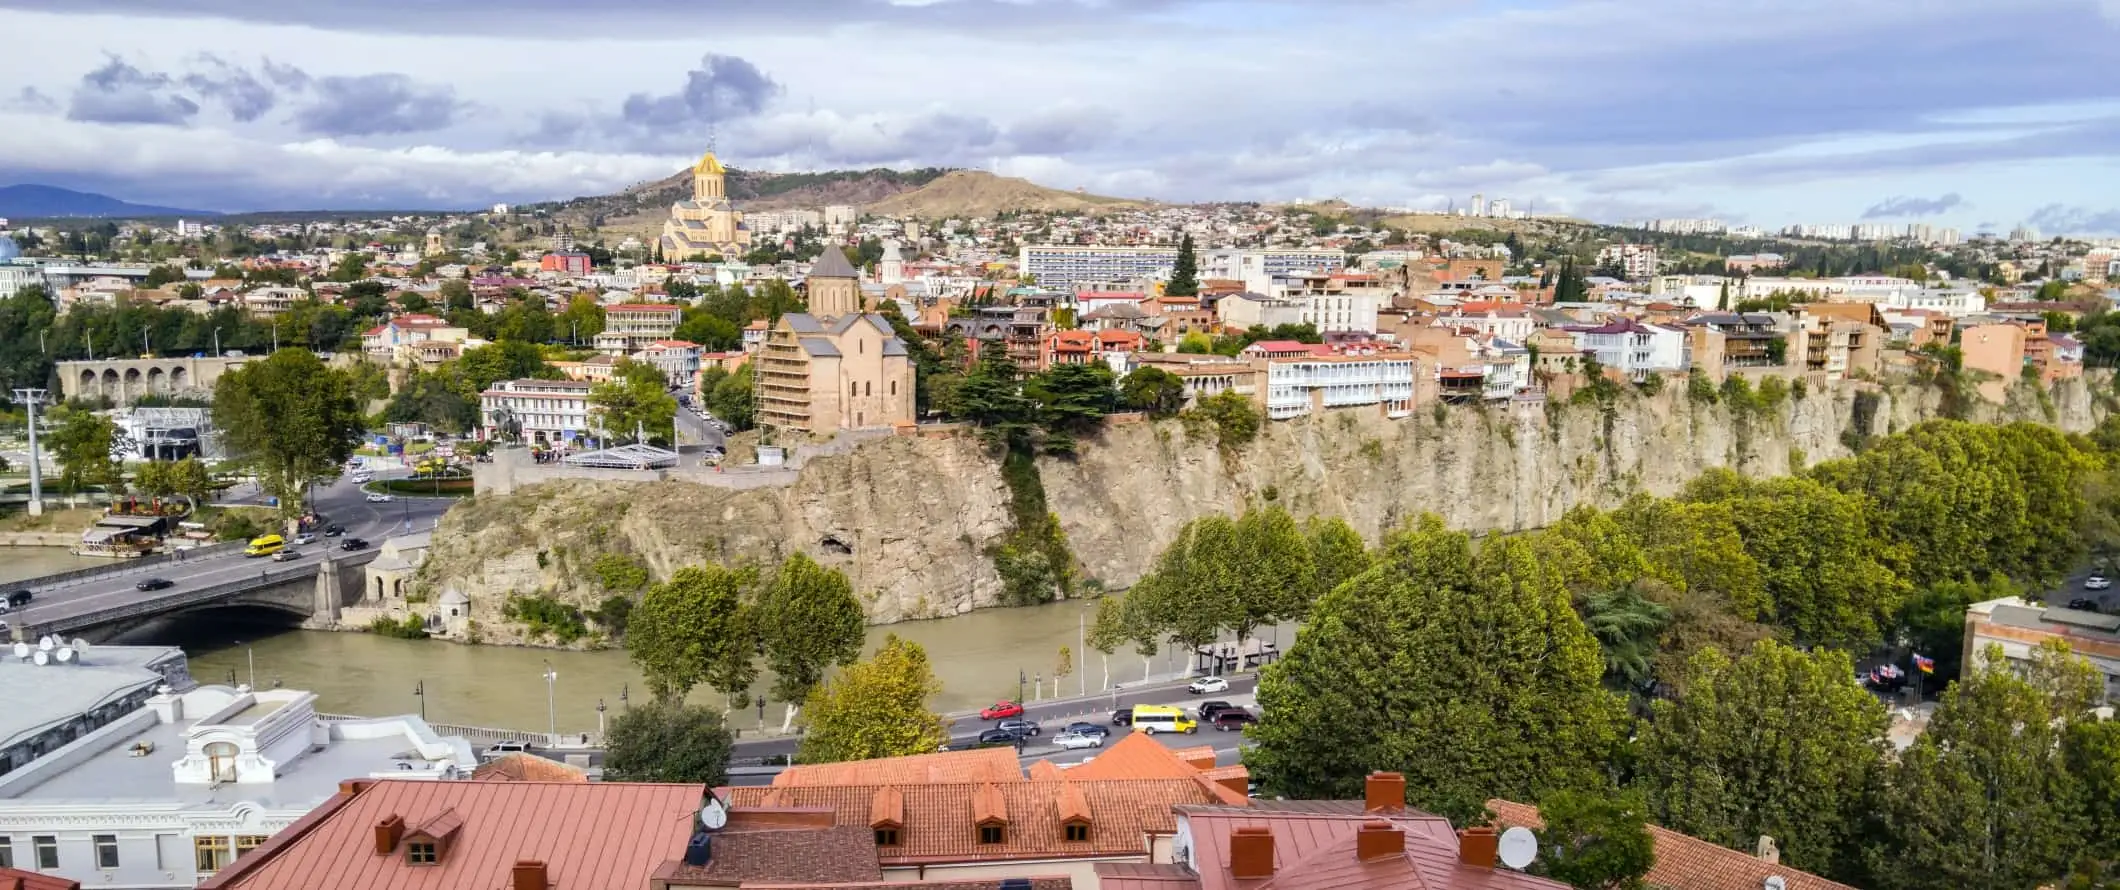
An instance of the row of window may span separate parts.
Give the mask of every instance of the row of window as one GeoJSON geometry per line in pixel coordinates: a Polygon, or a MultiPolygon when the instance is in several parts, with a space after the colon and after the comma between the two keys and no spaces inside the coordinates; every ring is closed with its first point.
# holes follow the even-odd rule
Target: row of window
{"type": "MultiPolygon", "coordinates": [[[[269,837],[265,835],[238,835],[234,836],[201,836],[194,839],[195,869],[202,874],[217,872],[233,859],[264,844],[269,837]]],[[[56,835],[34,835],[30,844],[30,861],[37,870],[50,872],[60,869],[59,840],[56,835]]],[[[121,867],[119,843],[116,834],[95,834],[90,837],[95,868],[102,870],[114,870],[121,867]]],[[[0,868],[16,868],[12,838],[0,837],[0,868]]],[[[158,835],[156,869],[171,870],[171,864],[161,861],[161,843],[158,835]]]]}
{"type": "MultiPolygon", "coordinates": [[[[978,827],[980,844],[1001,844],[1006,842],[1006,825],[988,824],[978,827]]],[[[1090,840],[1090,825],[1084,822],[1069,822],[1064,824],[1064,839],[1068,842],[1086,842],[1090,840]]],[[[876,845],[882,847],[895,847],[901,845],[901,836],[899,828],[880,827],[873,830],[876,845]]]]}
{"type": "MultiPolygon", "coordinates": [[[[849,381],[849,397],[856,397],[873,395],[873,389],[871,381],[849,381]]],[[[887,394],[893,396],[897,395],[896,388],[896,380],[888,382],[887,394]]]]}

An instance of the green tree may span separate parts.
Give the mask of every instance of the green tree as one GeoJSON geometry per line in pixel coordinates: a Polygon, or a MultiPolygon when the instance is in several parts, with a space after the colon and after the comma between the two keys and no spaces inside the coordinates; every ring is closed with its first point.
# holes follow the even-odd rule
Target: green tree
{"type": "Polygon", "coordinates": [[[1193,237],[1187,233],[1181,239],[1170,279],[1163,293],[1173,296],[1197,296],[1199,289],[1197,259],[1193,237]]]}
{"type": "Polygon", "coordinates": [[[1663,826],[1732,848],[1749,849],[1762,834],[1778,839],[1785,861],[1804,870],[1845,875],[1859,856],[1865,819],[1883,760],[1886,713],[1881,702],[1854,682],[1854,663],[1844,652],[1823,649],[1805,653],[1769,640],[1734,661],[1713,649],[1695,654],[1682,694],[1652,704],[1651,718],[1640,730],[1636,786],[1647,793],[1651,812],[1663,826]]]}
{"type": "Polygon", "coordinates": [[[1750,482],[1723,468],[1705,473],[1687,486],[1685,500],[1698,503],[1729,502],[1746,550],[1759,566],[1771,609],[1771,624],[1790,630],[1798,643],[1860,649],[1881,642],[1883,629],[1897,610],[1906,586],[1887,566],[1904,563],[1904,557],[1874,534],[1862,496],[1842,493],[1810,478],[1787,478],[1750,482]]]}
{"type": "Polygon", "coordinates": [[[1214,341],[1204,333],[1194,332],[1185,335],[1181,338],[1177,349],[1178,353],[1206,355],[1215,353],[1214,341]]]}
{"type": "Polygon", "coordinates": [[[1245,758],[1268,792],[1295,799],[1343,799],[1357,795],[1369,770],[1396,770],[1407,776],[1411,804],[1461,822],[1478,816],[1489,798],[1537,799],[1540,791],[1589,788],[1605,784],[1604,761],[1616,742],[1621,701],[1601,688],[1602,663],[1596,643],[1571,607],[1565,587],[1521,537],[1491,542],[1474,555],[1469,536],[1444,529],[1439,518],[1428,516],[1388,538],[1377,564],[1319,599],[1289,655],[1263,670],[1258,699],[1266,718],[1250,732],[1256,744],[1245,758]],[[1344,719],[1350,712],[1367,715],[1361,722],[1344,719]]]}
{"type": "Polygon", "coordinates": [[[329,275],[329,280],[337,282],[357,282],[366,275],[366,265],[370,258],[366,253],[348,252],[335,262],[329,275]]]}
{"type": "Polygon", "coordinates": [[[494,321],[495,339],[502,341],[517,341],[529,344],[540,344],[552,342],[555,338],[555,328],[554,319],[541,302],[534,300],[517,300],[501,311],[494,321]]]}
{"type": "Polygon", "coordinates": [[[1128,599],[1176,642],[1182,644],[1187,655],[1213,642],[1221,632],[1246,618],[1241,542],[1236,522],[1223,515],[1210,515],[1188,522],[1158,557],[1150,573],[1141,578],[1128,593],[1128,599]]]}
{"type": "Polygon", "coordinates": [[[441,373],[417,371],[409,376],[402,387],[391,397],[384,410],[385,419],[394,423],[423,423],[449,434],[462,434],[476,427],[480,421],[479,404],[465,394],[451,377],[441,373]]]}
{"type": "Polygon", "coordinates": [[[1660,636],[1671,620],[1671,609],[1645,596],[1637,581],[1615,590],[1591,594],[1581,600],[1581,611],[1585,625],[1598,641],[1604,656],[1606,684],[1616,691],[1640,694],[1648,689],[1655,674],[1654,661],[1660,636]]]}
{"type": "Polygon", "coordinates": [[[675,701],[656,701],[644,706],[622,710],[611,724],[605,740],[605,781],[701,784],[714,787],[727,783],[727,767],[733,751],[733,738],[720,713],[709,708],[675,701]]]}
{"type": "Polygon", "coordinates": [[[1360,535],[1343,519],[1312,516],[1305,521],[1304,533],[1309,548],[1313,572],[1311,589],[1303,608],[1288,618],[1300,620],[1307,616],[1310,604],[1348,580],[1367,570],[1371,564],[1370,556],[1360,535]]]}
{"type": "Polygon", "coordinates": [[[171,480],[170,467],[172,462],[151,460],[134,466],[129,491],[158,498],[170,496],[175,490],[171,480]]]}
{"type": "Polygon", "coordinates": [[[552,330],[555,334],[567,337],[570,343],[577,345],[591,340],[605,329],[605,309],[592,297],[586,294],[578,294],[571,298],[565,309],[554,318],[552,330]]]}
{"type": "Polygon", "coordinates": [[[1103,666],[1103,680],[1099,688],[1112,688],[1109,658],[1128,638],[1124,597],[1106,594],[1098,599],[1094,616],[1088,628],[1086,642],[1089,647],[1100,653],[1103,666]]]}
{"type": "Polygon", "coordinates": [[[195,504],[204,504],[209,500],[213,486],[212,476],[205,464],[195,457],[185,457],[171,464],[168,470],[169,483],[173,493],[191,498],[195,504]]]}
{"type": "Polygon", "coordinates": [[[41,285],[29,285],[18,288],[13,295],[0,299],[0,399],[12,399],[12,389],[19,387],[46,387],[50,384],[54,357],[51,352],[54,329],[58,322],[58,314],[50,296],[41,285]]]}
{"type": "Polygon", "coordinates": [[[2078,720],[2066,730],[2062,745],[2063,764],[2080,793],[2085,817],[2083,835],[2087,842],[2089,855],[2110,864],[2120,859],[2120,720],[2078,720]]]}
{"type": "Polygon", "coordinates": [[[1121,384],[1121,401],[1127,407],[1145,412],[1156,418],[1175,416],[1184,406],[1186,398],[1184,381],[1176,375],[1155,366],[1144,364],[1126,375],[1121,384]]]}
{"type": "Polygon", "coordinates": [[[1204,422],[1214,430],[1218,445],[1225,448],[1235,448],[1255,440],[1263,427],[1265,419],[1262,411],[1248,398],[1232,390],[1197,399],[1195,407],[1185,414],[1204,422]]]}
{"type": "Polygon", "coordinates": [[[1236,524],[1236,552],[1239,581],[1229,627],[1234,631],[1240,645],[1251,638],[1260,625],[1282,620],[1293,620],[1306,613],[1314,599],[1315,569],[1308,542],[1300,526],[1286,511],[1276,505],[1246,510],[1236,524]]]}
{"type": "Polygon", "coordinates": [[[639,435],[668,442],[674,439],[674,419],[677,408],[675,398],[667,391],[662,374],[651,366],[644,366],[654,375],[652,380],[645,374],[622,374],[591,388],[588,399],[593,421],[604,437],[620,441],[634,441],[639,435]]]}
{"type": "Polygon", "coordinates": [[[744,598],[756,580],[751,572],[710,565],[679,568],[668,581],[653,586],[629,616],[626,646],[657,699],[680,701],[696,686],[704,685],[726,694],[738,708],[748,703],[748,689],[756,674],[757,632],[744,598]]]}
{"type": "Polygon", "coordinates": [[[795,759],[803,763],[840,762],[936,752],[948,739],[945,721],[929,707],[929,701],[941,688],[924,649],[918,644],[890,634],[870,659],[855,663],[812,691],[804,712],[805,731],[795,759]]]}
{"type": "Polygon", "coordinates": [[[711,412],[718,418],[737,430],[748,430],[754,426],[756,417],[754,384],[755,370],[753,363],[746,362],[718,383],[710,394],[703,396],[711,412]]]}
{"type": "Polygon", "coordinates": [[[843,571],[822,566],[800,551],[786,558],[754,606],[767,668],[775,675],[771,696],[789,706],[782,730],[794,719],[795,705],[805,700],[832,666],[851,664],[860,654],[867,616],[843,571]]]}
{"type": "Polygon", "coordinates": [[[119,479],[120,466],[115,456],[118,426],[107,417],[89,410],[67,409],[52,411],[53,428],[40,442],[60,464],[59,486],[69,492],[77,492],[90,485],[107,485],[119,479]]]}
{"type": "Polygon", "coordinates": [[[300,516],[306,487],[309,481],[334,477],[352,454],[365,422],[348,373],[328,367],[307,350],[286,349],[222,374],[216,384],[211,414],[230,455],[256,473],[266,491],[279,500],[283,516],[300,516]]]}
{"type": "Polygon", "coordinates": [[[1023,395],[1035,404],[1041,424],[1046,432],[1042,445],[1045,451],[1054,454],[1073,454],[1078,437],[1090,435],[1102,428],[1105,417],[1118,407],[1118,395],[1115,385],[1116,375],[1109,367],[1101,363],[1079,365],[1063,364],[1028,379],[1023,386],[1023,395]]]}
{"type": "Polygon", "coordinates": [[[1539,813],[1544,825],[1537,832],[1541,854],[1533,863],[1531,871],[1583,890],[1637,890],[1645,886],[1643,878],[1655,863],[1654,840],[1647,828],[1647,808],[1639,793],[1600,793],[1560,790],[1547,795],[1540,801],[1539,813]]]}
{"type": "Polygon", "coordinates": [[[466,311],[475,309],[475,302],[473,293],[468,282],[461,279],[447,279],[440,284],[438,292],[445,310],[456,311],[466,311]]]}
{"type": "Polygon", "coordinates": [[[982,434],[988,441],[1015,447],[1028,447],[1036,431],[1037,405],[1022,394],[1017,366],[1001,349],[990,349],[983,352],[954,394],[955,409],[958,415],[981,429],[982,434]]]}

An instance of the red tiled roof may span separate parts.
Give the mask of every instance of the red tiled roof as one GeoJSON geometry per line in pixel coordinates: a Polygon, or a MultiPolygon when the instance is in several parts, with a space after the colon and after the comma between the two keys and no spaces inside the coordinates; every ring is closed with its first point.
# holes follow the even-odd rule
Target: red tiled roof
{"type": "Polygon", "coordinates": [[[10,868],[0,868],[0,890],[80,890],[79,882],[68,879],[25,870],[10,868]]]}
{"type": "MultiPolygon", "coordinates": [[[[1462,863],[1458,857],[1458,838],[1444,818],[1412,810],[1365,814],[1361,801],[1299,801],[1286,804],[1262,804],[1260,809],[1221,807],[1182,807],[1194,842],[1193,858],[1200,873],[1199,890],[1561,890],[1565,885],[1502,868],[1479,868],[1462,863]],[[1235,879],[1230,872],[1230,837],[1237,828],[1266,828],[1273,836],[1274,876],[1264,881],[1235,879]],[[1404,854],[1363,861],[1356,854],[1357,835],[1364,823],[1381,820],[1403,833],[1404,854]]],[[[1103,890],[1123,890],[1108,884],[1103,890]]]]}
{"type": "Polygon", "coordinates": [[[440,890],[508,886],[515,862],[527,860],[544,862],[555,887],[642,886],[663,862],[681,857],[706,788],[700,785],[626,783],[464,782],[386,780],[351,783],[356,791],[342,794],[201,886],[209,888],[254,888],[276,890],[440,890]],[[438,865],[409,865],[401,849],[387,856],[375,852],[375,825],[394,815],[409,825],[422,825],[447,810],[453,810],[463,822],[438,865]]]}
{"type": "MultiPolygon", "coordinates": [[[[675,858],[654,872],[654,877],[677,886],[748,886],[755,882],[769,885],[865,883],[882,880],[872,832],[866,826],[841,826],[828,828],[776,829],[715,832],[710,842],[711,859],[705,867],[690,866],[675,858]]],[[[647,887],[649,882],[627,883],[614,876],[578,887],[647,887]]]]}
{"type": "Polygon", "coordinates": [[[606,307],[606,313],[665,312],[678,311],[680,307],[670,304],[619,304],[606,307]]]}
{"type": "MultiPolygon", "coordinates": [[[[744,890],[994,890],[998,883],[999,878],[929,879],[917,881],[887,881],[839,884],[810,883],[786,884],[747,882],[741,885],[744,890]]],[[[1029,881],[1029,890],[1073,890],[1073,880],[1065,876],[1032,876],[1024,879],[1029,881]]]]}
{"type": "Polygon", "coordinates": [[[1252,344],[1246,351],[1256,351],[1269,353],[1302,352],[1310,351],[1312,345],[1290,340],[1292,341],[1259,341],[1252,344]]]}
{"type": "MultiPolygon", "coordinates": [[[[1648,829],[1654,843],[1655,863],[1644,879],[1650,886],[1698,890],[1758,890],[1769,876],[1783,877],[1787,890],[1852,890],[1856,888],[1788,867],[1765,862],[1756,857],[1651,824],[1648,829]]],[[[1544,824],[1535,806],[1496,799],[1486,802],[1499,825],[1541,829],[1544,824]]]]}
{"type": "Polygon", "coordinates": [[[563,763],[527,753],[517,752],[502,755],[477,767],[472,779],[488,781],[517,781],[586,783],[588,779],[584,770],[563,763]]]}

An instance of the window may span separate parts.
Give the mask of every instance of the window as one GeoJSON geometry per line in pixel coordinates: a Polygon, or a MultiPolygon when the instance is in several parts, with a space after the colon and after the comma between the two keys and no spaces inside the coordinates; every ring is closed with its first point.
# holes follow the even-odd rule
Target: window
{"type": "Polygon", "coordinates": [[[872,395],[872,383],[864,380],[863,384],[864,396],[872,395]]]}
{"type": "Polygon", "coordinates": [[[195,856],[195,869],[202,875],[209,875],[218,871],[231,860],[231,852],[230,839],[225,836],[203,836],[194,838],[195,856]]]}
{"type": "Polygon", "coordinates": [[[1085,842],[1089,840],[1090,834],[1090,827],[1087,823],[1079,822],[1070,822],[1065,825],[1065,840],[1069,842],[1085,842]]]}
{"type": "Polygon", "coordinates": [[[55,836],[45,835],[33,836],[33,846],[38,869],[47,870],[53,870],[59,868],[57,840],[55,836]]]}
{"type": "Polygon", "coordinates": [[[881,846],[899,846],[899,830],[895,828],[877,828],[874,832],[876,845],[881,846]]]}
{"type": "Polygon", "coordinates": [[[266,835],[237,835],[235,839],[234,852],[239,857],[263,845],[270,837],[266,835]]]}
{"type": "Polygon", "coordinates": [[[239,750],[235,744],[226,742],[215,742],[204,746],[204,752],[209,760],[212,781],[217,784],[236,781],[236,761],[239,750]]]}
{"type": "Polygon", "coordinates": [[[854,381],[850,381],[849,386],[850,391],[848,396],[853,397],[859,395],[859,383],[854,381]]]}
{"type": "Polygon", "coordinates": [[[407,860],[410,865],[435,865],[438,861],[436,843],[430,842],[414,842],[407,844],[407,860]]]}
{"type": "Polygon", "coordinates": [[[889,383],[889,395],[896,396],[896,381],[894,380],[889,383]]]}
{"type": "Polygon", "coordinates": [[[984,844],[1000,844],[1005,842],[1005,827],[1000,825],[981,825],[979,829],[979,843],[984,844]]]}
{"type": "Polygon", "coordinates": [[[115,869],[119,867],[119,855],[116,835],[100,834],[92,837],[97,866],[100,869],[115,869]]]}
{"type": "Polygon", "coordinates": [[[14,864],[11,838],[5,837],[0,837],[0,868],[13,868],[14,864]]]}

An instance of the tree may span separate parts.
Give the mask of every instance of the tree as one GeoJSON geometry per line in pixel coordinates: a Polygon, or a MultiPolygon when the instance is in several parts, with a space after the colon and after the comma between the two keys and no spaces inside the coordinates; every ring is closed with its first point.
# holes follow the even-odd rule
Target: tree
{"type": "Polygon", "coordinates": [[[1313,516],[1305,521],[1304,532],[1308,544],[1313,570],[1311,591],[1303,609],[1287,618],[1300,620],[1307,615],[1310,603],[1370,568],[1371,561],[1363,539],[1345,520],[1336,517],[1330,519],[1313,516]]]}
{"type": "Polygon", "coordinates": [[[1199,291],[1197,260],[1193,238],[1189,233],[1181,238],[1171,277],[1163,293],[1172,296],[1196,296],[1199,291]]]}
{"type": "Polygon", "coordinates": [[[660,372],[648,365],[655,379],[639,374],[620,376],[592,387],[588,398],[592,416],[603,437],[629,442],[641,437],[671,441],[674,437],[674,419],[677,408],[675,399],[668,392],[660,372]]]}
{"type": "Polygon", "coordinates": [[[733,738],[721,715],[708,707],[659,700],[644,706],[622,710],[612,722],[605,740],[605,781],[701,784],[716,786],[727,782],[727,766],[733,751],[733,738]]]}
{"type": "Polygon", "coordinates": [[[45,436],[42,444],[61,465],[59,486],[69,492],[79,492],[84,486],[109,484],[118,478],[119,468],[115,455],[118,427],[111,419],[92,411],[69,409],[63,413],[54,410],[55,427],[45,436]]]}
{"type": "Polygon", "coordinates": [[[209,499],[213,485],[213,479],[205,464],[195,457],[185,457],[171,464],[167,470],[168,483],[173,493],[191,498],[196,505],[203,505],[209,499]]]}
{"type": "Polygon", "coordinates": [[[480,421],[479,404],[460,390],[449,377],[441,373],[418,371],[410,375],[403,386],[391,397],[384,411],[385,420],[395,423],[422,423],[449,434],[462,434],[476,427],[480,421]]]}
{"type": "Polygon", "coordinates": [[[842,570],[823,567],[800,551],[786,558],[753,607],[768,669],[774,674],[772,697],[788,705],[782,731],[793,721],[797,704],[805,700],[832,666],[850,664],[859,656],[865,628],[866,613],[842,570]]]}
{"type": "Polygon", "coordinates": [[[1342,799],[1358,794],[1368,771],[1395,770],[1407,776],[1411,804],[1461,822],[1477,817],[1489,798],[1535,799],[1544,791],[1600,787],[1607,782],[1603,761],[1616,742],[1621,702],[1600,686],[1603,667],[1596,643],[1574,612],[1561,582],[1521,537],[1489,542],[1475,556],[1468,535],[1446,530],[1435,516],[1426,516],[1386,540],[1378,563],[1319,599],[1303,632],[1283,660],[1264,668],[1258,692],[1264,720],[1250,731],[1255,743],[1245,760],[1271,794],[1303,799],[1342,799]],[[1362,721],[1347,721],[1348,712],[1369,715],[1362,721]]]}
{"type": "Polygon", "coordinates": [[[1760,568],[1771,611],[1771,624],[1790,630],[1798,643],[1856,649],[1882,642],[1882,630],[1896,612],[1906,586],[1887,566],[1905,559],[1873,532],[1862,495],[1843,494],[1811,478],[1798,477],[1751,482],[1724,468],[1705,473],[1687,486],[1683,499],[1698,503],[1730,503],[1746,550],[1760,568]]]}
{"type": "Polygon", "coordinates": [[[1846,875],[1860,853],[1864,821],[1883,759],[1886,714],[1882,702],[1854,682],[1854,664],[1847,654],[1832,650],[1800,651],[1768,640],[1734,661],[1713,649],[1695,654],[1682,694],[1652,703],[1651,718],[1641,727],[1635,786],[1647,793],[1652,815],[1663,826],[1729,847],[1749,849],[1761,835],[1775,836],[1788,863],[1806,870],[1846,875]]]}
{"type": "Polygon", "coordinates": [[[711,393],[704,396],[709,408],[715,416],[738,431],[751,429],[755,424],[755,394],[754,389],[755,369],[752,363],[747,362],[716,385],[711,393]]]}
{"type": "Polygon", "coordinates": [[[365,276],[367,263],[370,258],[366,253],[348,252],[335,262],[329,275],[329,280],[337,282],[356,282],[365,276]]]}
{"type": "Polygon", "coordinates": [[[1281,620],[1293,620],[1306,613],[1314,598],[1315,572],[1309,544],[1299,524],[1279,506],[1245,510],[1236,526],[1239,582],[1229,625],[1240,645],[1249,640],[1260,625],[1281,620]]]}
{"type": "Polygon", "coordinates": [[[1072,454],[1077,437],[1093,434],[1102,427],[1105,417],[1118,407],[1118,394],[1114,386],[1116,375],[1109,367],[1101,363],[1075,365],[1063,364],[1028,379],[1023,386],[1023,395],[1036,404],[1040,422],[1046,432],[1044,447],[1049,454],[1072,454]]]}
{"type": "Polygon", "coordinates": [[[564,334],[572,344],[577,345],[602,333],[605,327],[605,312],[595,299],[586,294],[577,294],[569,302],[566,308],[554,319],[553,328],[554,334],[564,334]]]}
{"type": "Polygon", "coordinates": [[[1582,890],[1637,890],[1644,886],[1643,878],[1655,863],[1654,840],[1647,829],[1647,808],[1639,793],[1598,793],[1561,790],[1547,795],[1540,801],[1539,814],[1545,826],[1537,831],[1541,856],[1533,862],[1532,871],[1582,890]]]}
{"type": "Polygon", "coordinates": [[[478,395],[503,381],[521,379],[557,379],[562,375],[548,363],[535,345],[518,341],[505,341],[464,351],[452,366],[461,384],[458,391],[468,399],[476,399],[478,395]]]}
{"type": "Polygon", "coordinates": [[[283,516],[301,515],[307,482],[334,477],[351,454],[365,424],[348,374],[327,366],[308,350],[286,349],[222,374],[216,385],[211,414],[231,457],[253,469],[268,493],[279,499],[283,516]]]}
{"type": "Polygon", "coordinates": [[[1198,399],[1195,407],[1184,415],[1205,421],[1215,432],[1217,444],[1225,448],[1233,448],[1248,443],[1256,438],[1263,427],[1265,416],[1247,397],[1231,390],[1198,399]]]}
{"type": "Polygon", "coordinates": [[[1183,335],[1176,350],[1180,353],[1206,355],[1215,353],[1214,341],[1204,333],[1194,332],[1183,335]]]}
{"type": "Polygon", "coordinates": [[[475,300],[468,282],[461,279],[449,279],[442,282],[439,287],[439,294],[445,310],[474,310],[475,300]]]}
{"type": "Polygon", "coordinates": [[[539,344],[551,342],[554,338],[554,319],[541,302],[533,300],[518,300],[502,310],[495,319],[495,339],[503,341],[518,341],[529,344],[539,344]]]}
{"type": "Polygon", "coordinates": [[[941,690],[924,649],[918,644],[889,634],[871,659],[851,665],[811,693],[803,716],[807,728],[795,757],[801,763],[823,763],[931,753],[949,741],[944,719],[930,709],[928,701],[941,690]]]}
{"type": "Polygon", "coordinates": [[[1151,572],[1140,579],[1128,594],[1128,599],[1176,642],[1183,645],[1187,657],[1214,641],[1224,629],[1235,625],[1245,615],[1243,570],[1237,524],[1227,516],[1211,515],[1188,522],[1159,556],[1151,572]]]}
{"type": "Polygon", "coordinates": [[[1103,680],[1099,688],[1108,688],[1112,686],[1110,675],[1109,658],[1128,638],[1125,610],[1125,599],[1121,596],[1106,595],[1098,598],[1094,617],[1089,625],[1086,642],[1090,648],[1100,653],[1103,666],[1103,680]]]}
{"type": "Polygon", "coordinates": [[[2120,720],[2077,720],[2066,732],[2061,746],[2064,765],[2081,795],[2085,819],[2083,835],[2089,844],[2088,854],[2110,865],[2120,858],[2120,720]]]}
{"type": "Polygon", "coordinates": [[[1571,256],[1564,260],[1555,285],[1555,303],[1587,302],[1588,298],[1588,288],[1586,278],[1571,256]]]}
{"type": "Polygon", "coordinates": [[[1598,641],[1605,660],[1605,679],[1608,687],[1620,692],[1639,693],[1648,689],[1654,676],[1654,661],[1659,637],[1672,618],[1668,608],[1644,596],[1636,582],[1616,590],[1592,594],[1583,599],[1581,609],[1585,625],[1598,641]]]}
{"type": "Polygon", "coordinates": [[[1986,665],[1947,690],[1927,729],[1900,755],[1878,809],[1876,842],[1868,857],[1875,885],[1886,888],[1950,887],[1974,890],[2018,890],[2051,881],[2066,873],[2087,845],[2082,816],[2082,789],[2069,773],[2062,740],[2088,718],[2099,680],[2093,669],[2056,640],[2037,649],[2029,669],[2014,668],[1994,645],[1984,654],[1986,665]]]}
{"type": "Polygon", "coordinates": [[[756,632],[751,613],[742,600],[755,581],[752,572],[711,565],[679,568],[667,581],[653,586],[629,616],[626,644],[633,661],[642,670],[651,691],[658,699],[678,701],[702,683],[725,694],[737,708],[749,703],[747,690],[755,676],[756,632]]]}
{"type": "Polygon", "coordinates": [[[1186,400],[1185,385],[1179,376],[1152,365],[1144,364],[1126,375],[1121,385],[1121,401],[1127,407],[1146,412],[1152,417],[1161,418],[1173,416],[1183,409],[1186,400]]]}

